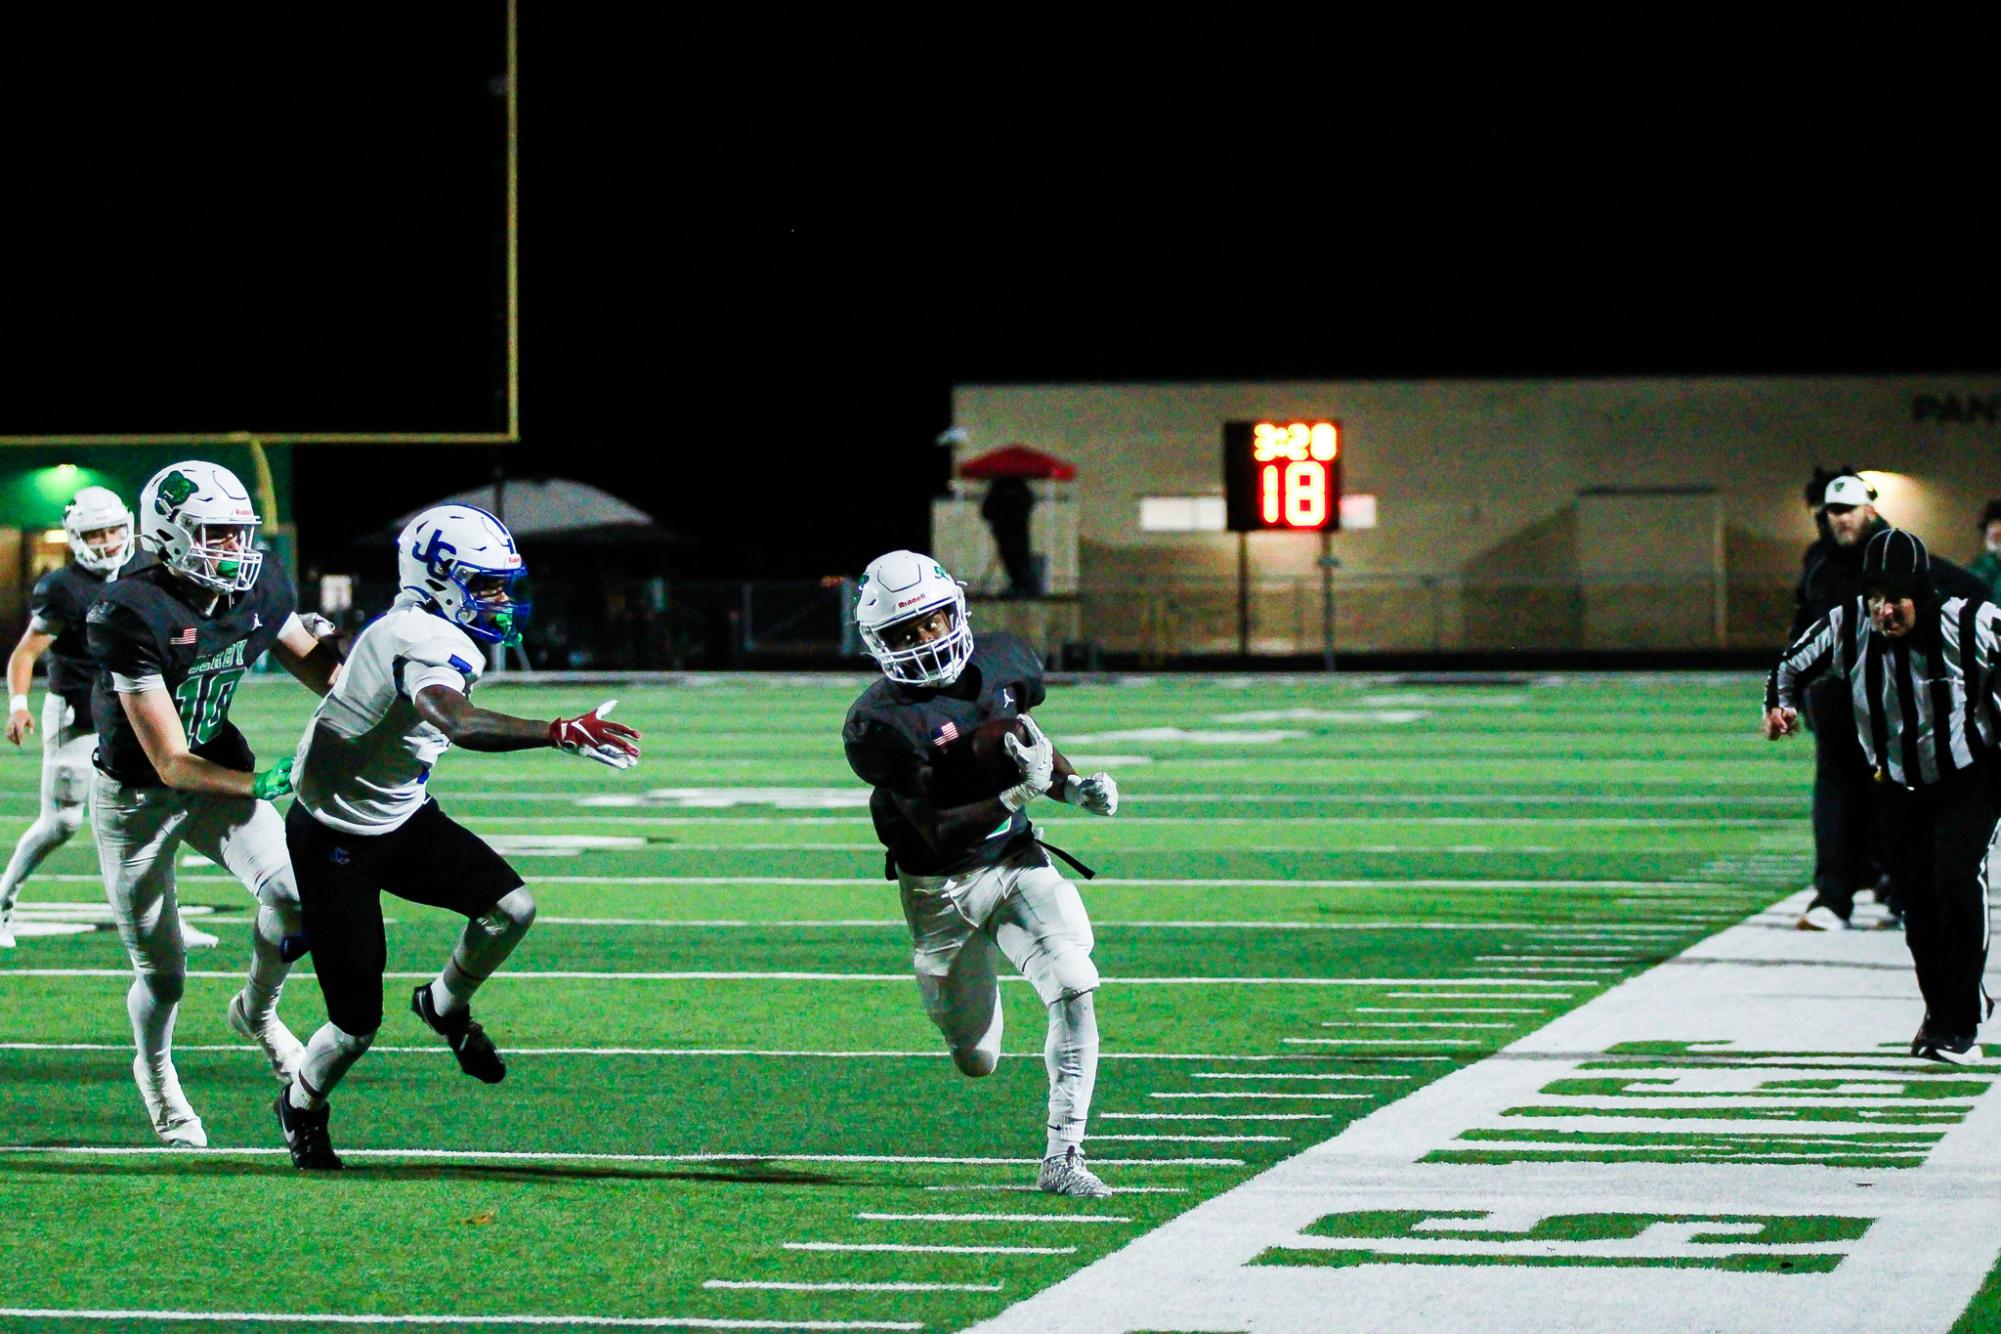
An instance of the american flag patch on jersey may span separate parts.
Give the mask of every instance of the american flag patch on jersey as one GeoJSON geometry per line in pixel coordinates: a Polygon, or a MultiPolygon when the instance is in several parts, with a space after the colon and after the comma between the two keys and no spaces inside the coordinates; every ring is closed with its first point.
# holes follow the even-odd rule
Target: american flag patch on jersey
{"type": "Polygon", "coordinates": [[[959,731],[954,722],[946,721],[934,732],[933,744],[942,747],[948,745],[959,737],[959,731]]]}
{"type": "Polygon", "coordinates": [[[197,639],[197,629],[193,626],[179,632],[173,636],[170,642],[178,646],[195,644],[197,639]]]}

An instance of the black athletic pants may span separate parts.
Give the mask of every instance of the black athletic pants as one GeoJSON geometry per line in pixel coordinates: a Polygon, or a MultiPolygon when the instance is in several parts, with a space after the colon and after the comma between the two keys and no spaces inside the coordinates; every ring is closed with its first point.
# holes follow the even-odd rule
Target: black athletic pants
{"type": "Polygon", "coordinates": [[[1816,744],[1816,769],[1812,802],[1815,860],[1813,883],[1817,898],[1845,918],[1851,915],[1857,889],[1877,883],[1883,835],[1876,783],[1857,735],[1848,681],[1825,676],[1807,686],[1804,703],[1816,744]]]}
{"type": "Polygon", "coordinates": [[[375,1032],[382,1023],[386,944],[380,897],[382,889],[407,900],[453,911],[471,919],[483,915],[523,881],[510,865],[478,837],[449,818],[434,801],[428,801],[398,829],[371,837],[344,833],[314,820],[302,803],[295,800],[286,817],[287,842],[300,894],[304,929],[331,1023],[357,1037],[375,1032]]]}
{"type": "Polygon", "coordinates": [[[1956,1036],[1974,1036],[1983,1015],[1982,982],[1988,947],[1987,856],[2001,813],[2001,776],[1993,763],[1984,763],[1925,789],[1912,790],[1885,782],[1883,788],[1889,868],[1904,898],[1906,937],[1930,1020],[1937,1030],[1956,1036]]]}

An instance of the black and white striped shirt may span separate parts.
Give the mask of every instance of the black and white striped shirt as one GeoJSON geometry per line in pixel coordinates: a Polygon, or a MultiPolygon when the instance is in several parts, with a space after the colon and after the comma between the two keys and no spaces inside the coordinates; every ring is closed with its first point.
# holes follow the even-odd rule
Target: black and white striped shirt
{"type": "Polygon", "coordinates": [[[1942,602],[1933,634],[1920,629],[1896,641],[1874,629],[1861,598],[1832,608],[1787,649],[1767,680],[1765,707],[1798,708],[1800,686],[1825,671],[1848,679],[1858,736],[1873,769],[1906,787],[1926,787],[1989,758],[2001,736],[2001,680],[1994,668],[2001,659],[2001,607],[1976,599],[1953,597],[1942,602]]]}

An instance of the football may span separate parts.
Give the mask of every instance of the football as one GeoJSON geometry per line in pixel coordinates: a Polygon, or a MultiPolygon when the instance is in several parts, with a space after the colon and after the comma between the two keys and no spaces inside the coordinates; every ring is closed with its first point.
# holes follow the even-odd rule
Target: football
{"type": "Polygon", "coordinates": [[[932,801],[939,806],[955,806],[991,797],[1021,781],[1020,770],[1002,742],[1011,733],[1025,744],[1028,738],[1018,719],[999,718],[986,721],[943,746],[933,767],[932,801]]]}

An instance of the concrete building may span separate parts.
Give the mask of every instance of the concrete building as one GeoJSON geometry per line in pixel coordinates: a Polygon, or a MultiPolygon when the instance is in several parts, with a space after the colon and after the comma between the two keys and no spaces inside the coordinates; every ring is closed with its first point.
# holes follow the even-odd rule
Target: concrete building
{"type": "MultiPolygon", "coordinates": [[[[1011,623],[1051,650],[1073,640],[1148,659],[1235,651],[1245,628],[1252,653],[1383,652],[1670,652],[1772,649],[1785,635],[1802,551],[1815,533],[1801,493],[1814,465],[1850,462],[1873,471],[1884,516],[1921,534],[1941,555],[1964,563],[1979,547],[1974,523],[1986,500],[2001,494],[2001,374],[1744,378],[960,386],[954,393],[955,461],[1020,441],[1078,466],[1075,482],[1042,484],[1034,536],[1048,563],[1050,598],[1039,605],[981,603],[981,624],[1011,623]],[[1323,573],[1317,534],[1223,532],[1221,446],[1227,421],[1339,421],[1344,475],[1343,529],[1326,543],[1339,567],[1323,573]],[[1239,624],[1239,554],[1248,572],[1248,628],[1239,624]]],[[[977,516],[977,484],[934,507],[934,547],[981,592],[996,562],[977,516]]]]}

